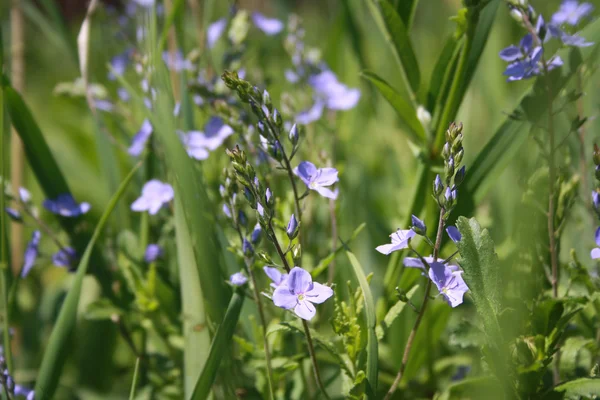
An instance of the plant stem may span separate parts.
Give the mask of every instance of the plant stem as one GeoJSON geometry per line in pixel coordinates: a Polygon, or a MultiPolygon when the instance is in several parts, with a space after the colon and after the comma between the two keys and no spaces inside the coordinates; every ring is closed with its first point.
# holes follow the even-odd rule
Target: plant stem
{"type": "MultiPolygon", "coordinates": [[[[585,123],[578,129],[580,164],[580,171],[585,202],[586,206],[592,215],[595,215],[592,205],[590,188],[586,164],[585,137],[585,123]]],[[[579,120],[584,119],[584,110],[583,95],[577,100],[577,112],[579,120]]],[[[580,68],[577,74],[577,89],[581,94],[583,91],[583,73],[580,68]]]]}
{"type": "MultiPolygon", "coordinates": [[[[427,305],[432,284],[432,280],[428,279],[425,291],[424,299],[418,314],[414,325],[409,335],[402,359],[402,363],[395,379],[392,385],[383,400],[389,400],[396,390],[402,379],[414,341],[422,320],[427,305]]],[[[442,208],[440,212],[438,227],[435,245],[433,251],[433,261],[436,262],[438,257],[443,233],[444,223],[444,216],[445,210],[442,208]]]]}

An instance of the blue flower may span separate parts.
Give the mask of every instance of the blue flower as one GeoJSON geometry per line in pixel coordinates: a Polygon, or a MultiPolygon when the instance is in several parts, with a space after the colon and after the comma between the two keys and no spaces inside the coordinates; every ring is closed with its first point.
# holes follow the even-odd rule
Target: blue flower
{"type": "Polygon", "coordinates": [[[430,262],[429,276],[431,280],[436,286],[441,294],[452,308],[462,304],[464,295],[469,289],[462,277],[462,271],[459,270],[457,266],[450,265],[446,265],[440,262],[430,262]]]}
{"type": "Polygon", "coordinates": [[[262,229],[259,223],[257,223],[254,227],[252,232],[250,238],[251,243],[255,245],[259,243],[262,235],[262,229]]]}
{"type": "Polygon", "coordinates": [[[153,262],[163,254],[162,248],[159,245],[155,244],[149,244],[146,249],[145,251],[144,258],[145,263],[149,263],[153,262]]]}
{"type": "Polygon", "coordinates": [[[171,185],[155,179],[147,182],[143,187],[141,196],[132,203],[131,209],[138,212],[147,211],[152,215],[156,214],[164,204],[166,204],[174,198],[174,191],[171,185]]]}
{"type": "Polygon", "coordinates": [[[277,268],[265,266],[263,269],[265,273],[272,281],[273,282],[269,285],[275,289],[286,281],[288,274],[282,274],[277,268]]]}
{"type": "Polygon", "coordinates": [[[70,194],[62,194],[54,199],[47,199],[43,202],[43,206],[52,213],[65,217],[76,217],[86,213],[89,211],[90,207],[89,203],[83,202],[78,204],[70,194]]]}
{"type": "Polygon", "coordinates": [[[427,230],[426,226],[424,222],[414,215],[411,216],[412,225],[411,229],[416,233],[420,235],[425,235],[427,230]]]}
{"type": "Polygon", "coordinates": [[[18,210],[9,207],[5,207],[5,211],[12,220],[17,221],[22,221],[22,217],[18,210]]]}
{"type": "Polygon", "coordinates": [[[599,259],[600,257],[600,227],[596,229],[595,236],[595,241],[598,247],[593,249],[592,250],[590,254],[592,259],[599,259]]]}
{"type": "Polygon", "coordinates": [[[299,267],[294,267],[290,272],[285,282],[279,284],[275,290],[272,297],[274,304],[278,307],[286,309],[293,309],[297,316],[305,320],[310,320],[316,315],[316,310],[313,304],[321,304],[333,295],[333,290],[329,287],[319,283],[312,281],[312,277],[309,272],[299,267]]]}
{"type": "Polygon", "coordinates": [[[130,146],[128,150],[129,154],[136,157],[140,155],[144,149],[148,140],[153,132],[153,128],[149,120],[145,118],[140,129],[133,138],[130,146]]]}
{"type": "Polygon", "coordinates": [[[53,264],[60,267],[71,267],[76,259],[76,250],[70,247],[65,248],[60,250],[53,254],[52,259],[53,264]]]}
{"type": "Polygon", "coordinates": [[[23,278],[27,276],[30,271],[33,267],[35,262],[38,255],[38,249],[41,237],[41,232],[37,230],[32,233],[31,241],[29,241],[26,249],[24,255],[24,262],[21,271],[21,277],[23,278]]]}
{"type": "Polygon", "coordinates": [[[593,191],[592,194],[592,202],[594,209],[598,212],[600,212],[600,193],[596,191],[593,191]]]}
{"type": "Polygon", "coordinates": [[[252,12],[252,20],[255,26],[261,30],[268,35],[275,35],[282,31],[285,25],[279,20],[274,18],[269,18],[258,12],[252,12]]]}
{"type": "Polygon", "coordinates": [[[168,51],[163,52],[162,57],[163,60],[169,69],[173,70],[177,72],[184,70],[190,71],[194,69],[193,63],[189,60],[183,57],[181,50],[177,50],[172,57],[168,51]]]}
{"type": "Polygon", "coordinates": [[[552,17],[551,21],[553,24],[560,25],[564,23],[575,26],[579,23],[581,19],[587,16],[591,13],[594,8],[591,4],[586,2],[581,4],[576,0],[564,0],[559,9],[552,17]]]}
{"type": "Polygon", "coordinates": [[[186,134],[180,131],[179,134],[186,150],[189,156],[197,160],[206,160],[210,154],[210,152],[215,150],[222,145],[225,140],[234,133],[233,129],[228,125],[226,125],[219,117],[212,117],[205,126],[205,132],[197,131],[190,131],[186,134]]]}
{"type": "Polygon", "coordinates": [[[462,238],[462,236],[461,234],[455,226],[448,226],[446,229],[446,231],[451,240],[456,243],[456,242],[460,242],[462,238]]]}
{"type": "Polygon", "coordinates": [[[129,63],[130,56],[132,51],[126,51],[122,53],[113,57],[110,62],[111,68],[108,75],[109,80],[115,80],[117,76],[120,76],[124,74],[129,63]]]}
{"type": "Polygon", "coordinates": [[[207,30],[207,41],[209,49],[213,48],[216,42],[222,35],[227,25],[227,20],[223,18],[218,20],[211,24],[209,26],[207,30]]]}
{"type": "Polygon", "coordinates": [[[406,230],[400,230],[400,229],[390,235],[391,240],[391,244],[380,245],[375,249],[379,252],[383,254],[388,255],[392,252],[404,249],[408,247],[410,241],[416,234],[412,229],[406,230]]]}
{"type": "Polygon", "coordinates": [[[248,280],[249,279],[240,272],[238,272],[233,274],[230,277],[230,283],[235,286],[241,286],[245,284],[248,280]]]}
{"type": "Polygon", "coordinates": [[[291,240],[295,238],[297,236],[298,232],[298,222],[294,214],[292,214],[287,226],[286,231],[287,237],[291,240]]]}
{"type": "Polygon", "coordinates": [[[575,35],[570,35],[563,31],[556,25],[548,24],[548,31],[552,37],[559,39],[564,45],[576,47],[586,47],[590,46],[594,44],[593,42],[587,42],[585,38],[575,35]]]}
{"type": "Polygon", "coordinates": [[[302,161],[292,172],[299,177],[307,186],[309,189],[317,191],[318,193],[327,198],[336,199],[338,195],[337,189],[333,191],[325,187],[335,184],[338,180],[338,171],[334,168],[323,168],[317,169],[315,165],[307,161],[302,161]]]}
{"type": "Polygon", "coordinates": [[[31,199],[31,195],[29,191],[26,189],[22,187],[20,187],[19,190],[19,196],[20,200],[24,203],[29,203],[31,199]]]}

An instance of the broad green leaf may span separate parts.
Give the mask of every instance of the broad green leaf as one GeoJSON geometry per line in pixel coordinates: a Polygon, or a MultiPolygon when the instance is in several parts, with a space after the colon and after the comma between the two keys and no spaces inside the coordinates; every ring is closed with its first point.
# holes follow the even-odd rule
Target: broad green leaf
{"type": "Polygon", "coordinates": [[[95,229],[92,237],[80,261],[71,287],[62,306],[44,354],[35,387],[36,399],[52,399],[59,382],[66,359],[71,349],[71,341],[76,323],[77,310],[83,281],[88,268],[95,243],[100,235],[110,215],[125,191],[140,165],[139,163],[132,169],[108,204],[95,229]]]}
{"type": "Polygon", "coordinates": [[[412,99],[419,90],[420,84],[420,72],[415,53],[414,53],[406,27],[394,8],[387,0],[367,0],[371,13],[384,37],[389,44],[393,54],[399,65],[402,75],[406,82],[412,99]]]}
{"type": "MultiPolygon", "coordinates": [[[[579,365],[582,352],[587,351],[589,355],[594,345],[594,340],[590,338],[586,338],[581,336],[570,337],[565,340],[561,347],[561,356],[560,369],[563,376],[574,376],[579,365]]],[[[590,365],[585,366],[589,371],[590,365]]]]}
{"type": "Polygon", "coordinates": [[[218,371],[221,360],[223,359],[230,350],[231,342],[241,311],[244,299],[244,294],[235,291],[231,299],[223,320],[216,332],[210,347],[208,358],[195,386],[194,391],[190,399],[195,400],[203,400],[207,398],[210,392],[213,383],[218,371]]]}
{"type": "Polygon", "coordinates": [[[191,398],[195,385],[206,362],[210,345],[210,337],[201,285],[199,268],[194,257],[193,249],[180,198],[176,195],[175,204],[175,225],[178,265],[180,280],[183,321],[184,353],[184,364],[183,373],[185,398],[191,398]]]}
{"type": "MultiPolygon", "coordinates": [[[[407,304],[408,303],[404,301],[400,300],[390,308],[384,318],[381,322],[376,328],[376,332],[378,340],[382,340],[387,330],[392,324],[404,309],[407,304]]],[[[417,286],[415,286],[405,295],[410,302],[417,290],[417,286]]]]}
{"type": "Polygon", "coordinates": [[[580,378],[562,384],[554,388],[554,392],[565,392],[565,394],[573,396],[597,396],[600,392],[600,378],[580,378]]]}
{"type": "Polygon", "coordinates": [[[498,259],[493,242],[487,230],[482,228],[474,218],[468,219],[461,217],[457,220],[457,227],[463,238],[456,244],[461,256],[460,264],[464,272],[463,277],[469,288],[470,295],[483,322],[486,333],[491,340],[500,340],[502,336],[497,317],[501,310],[501,288],[499,280],[498,259]]]}
{"type": "Polygon", "coordinates": [[[375,330],[376,326],[376,312],[372,294],[364,272],[358,260],[353,253],[347,251],[346,253],[349,259],[362,291],[365,304],[365,311],[367,319],[367,370],[366,372],[368,383],[373,394],[377,393],[378,361],[378,343],[375,330]]]}
{"type": "Polygon", "coordinates": [[[409,134],[411,139],[416,143],[423,143],[425,138],[425,132],[423,127],[417,117],[415,108],[403,98],[397,91],[381,78],[374,73],[369,71],[362,71],[361,76],[371,82],[378,90],[398,114],[408,129],[407,133],[409,134]]]}

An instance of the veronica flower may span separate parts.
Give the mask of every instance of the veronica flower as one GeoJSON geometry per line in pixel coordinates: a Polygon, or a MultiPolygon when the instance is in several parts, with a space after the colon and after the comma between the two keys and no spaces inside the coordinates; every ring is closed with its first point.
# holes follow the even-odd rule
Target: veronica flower
{"type": "Polygon", "coordinates": [[[74,248],[68,247],[63,248],[65,249],[61,249],[54,254],[53,253],[52,260],[53,264],[60,267],[71,267],[72,263],[76,260],[76,253],[74,248]]]}
{"type": "Polygon", "coordinates": [[[462,238],[462,236],[461,234],[455,226],[448,226],[446,229],[446,231],[451,240],[456,243],[456,242],[460,242],[462,238]]]}
{"type": "Polygon", "coordinates": [[[321,195],[327,198],[336,199],[338,195],[337,189],[333,191],[325,187],[332,185],[338,181],[338,171],[334,168],[323,168],[317,169],[315,165],[307,161],[302,161],[292,172],[299,177],[307,186],[309,189],[317,191],[321,195]]]}
{"type": "Polygon", "coordinates": [[[251,243],[255,245],[259,243],[262,235],[262,229],[259,223],[257,223],[254,227],[252,232],[250,238],[251,243]]]}
{"type": "Polygon", "coordinates": [[[172,186],[155,179],[147,182],[144,186],[140,197],[132,203],[131,208],[134,211],[148,211],[151,215],[155,215],[159,211],[162,206],[170,201],[174,198],[174,192],[172,186]]]}
{"type": "Polygon", "coordinates": [[[585,38],[577,35],[570,35],[565,32],[555,25],[549,23],[548,27],[548,31],[550,35],[557,38],[565,45],[575,47],[586,47],[590,46],[594,44],[593,42],[587,42],[585,38]]]}
{"type": "Polygon", "coordinates": [[[14,209],[10,207],[5,207],[5,211],[12,220],[17,221],[22,221],[22,217],[18,210],[14,209]]]}
{"type": "Polygon", "coordinates": [[[451,265],[446,265],[440,262],[430,262],[429,277],[436,286],[441,294],[452,308],[460,305],[463,301],[463,296],[469,289],[462,277],[462,271],[459,270],[457,266],[451,265]]]}
{"type": "Polygon", "coordinates": [[[162,249],[159,245],[155,244],[149,244],[146,249],[145,252],[144,257],[144,262],[149,263],[153,262],[163,254],[162,249]]]}
{"type": "Polygon", "coordinates": [[[359,89],[352,89],[339,82],[336,75],[331,70],[325,70],[308,78],[308,82],[313,87],[315,94],[315,103],[307,110],[302,112],[296,116],[296,121],[303,124],[307,124],[319,119],[321,116],[324,108],[335,110],[347,110],[355,107],[359,100],[361,94],[359,89]]]}
{"type": "Polygon", "coordinates": [[[600,227],[598,228],[597,229],[595,235],[595,240],[598,247],[593,249],[592,250],[590,254],[592,259],[599,259],[600,257],[600,227]]]}
{"type": "Polygon", "coordinates": [[[284,24],[280,20],[273,18],[269,18],[258,12],[252,12],[252,20],[255,26],[261,30],[268,35],[273,35],[277,34],[283,30],[284,24]]]}
{"type": "Polygon", "coordinates": [[[286,280],[276,288],[272,296],[274,304],[279,307],[286,309],[294,309],[295,314],[305,320],[311,320],[317,312],[313,304],[321,304],[333,295],[333,290],[329,287],[313,281],[309,272],[299,267],[294,267],[290,272],[286,280]]]}
{"type": "Polygon", "coordinates": [[[24,255],[24,261],[21,272],[21,277],[23,278],[27,276],[30,271],[33,267],[35,262],[38,255],[38,250],[39,244],[41,237],[41,232],[37,230],[32,233],[31,241],[29,241],[26,249],[24,255]]]}
{"type": "Polygon", "coordinates": [[[185,148],[189,156],[197,160],[205,160],[210,154],[210,152],[215,150],[222,145],[225,140],[234,133],[233,129],[228,125],[226,125],[219,117],[212,117],[205,126],[205,132],[197,131],[190,131],[186,134],[182,132],[179,133],[185,148]]]}
{"type": "Polygon", "coordinates": [[[115,80],[117,76],[120,76],[124,74],[128,65],[131,52],[126,50],[125,52],[115,56],[111,59],[110,64],[111,68],[110,68],[108,76],[109,80],[115,80]]]}
{"type": "Polygon", "coordinates": [[[375,249],[379,252],[383,254],[388,255],[392,252],[404,249],[408,247],[410,241],[416,234],[412,229],[406,230],[400,230],[400,229],[390,235],[391,239],[391,244],[380,245],[375,249]]]}
{"type": "Polygon", "coordinates": [[[245,284],[248,280],[249,279],[240,272],[238,272],[233,274],[230,277],[230,283],[235,286],[240,286],[245,284]]]}
{"type": "Polygon", "coordinates": [[[101,111],[108,112],[112,112],[114,109],[114,104],[111,102],[107,100],[97,99],[92,99],[92,102],[95,108],[101,111]]]}
{"type": "Polygon", "coordinates": [[[30,192],[26,189],[22,187],[20,187],[18,191],[19,191],[19,196],[20,200],[24,203],[29,203],[31,199],[31,196],[30,192]]]}
{"type": "Polygon", "coordinates": [[[269,285],[275,289],[286,281],[288,274],[282,274],[277,268],[265,266],[263,269],[265,273],[272,281],[273,282],[269,285]]]}
{"type": "Polygon", "coordinates": [[[173,70],[177,72],[184,70],[190,71],[194,69],[194,67],[191,61],[183,57],[182,51],[177,50],[172,57],[168,51],[163,52],[162,57],[163,60],[168,67],[168,68],[173,70]]]}
{"type": "Polygon", "coordinates": [[[551,21],[553,24],[560,25],[564,23],[575,26],[579,23],[581,19],[589,15],[592,11],[594,7],[589,3],[586,2],[581,4],[576,0],[564,0],[559,9],[552,17],[551,21]]]}
{"type": "Polygon", "coordinates": [[[47,199],[43,202],[43,206],[52,213],[65,217],[76,217],[86,213],[89,211],[90,207],[89,203],[83,202],[78,204],[74,199],[71,194],[62,194],[53,199],[47,199]]]}
{"type": "Polygon", "coordinates": [[[140,130],[136,133],[128,150],[129,154],[136,157],[140,155],[144,149],[147,142],[153,132],[153,128],[149,120],[145,119],[142,124],[140,130]]]}
{"type": "Polygon", "coordinates": [[[211,24],[209,26],[207,30],[207,40],[209,49],[212,49],[217,40],[221,37],[227,25],[227,20],[223,18],[218,20],[211,24]]]}

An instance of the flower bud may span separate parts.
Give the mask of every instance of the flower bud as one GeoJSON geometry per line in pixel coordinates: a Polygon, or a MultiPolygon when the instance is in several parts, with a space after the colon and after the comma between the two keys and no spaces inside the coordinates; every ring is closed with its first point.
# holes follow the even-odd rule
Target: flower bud
{"type": "Polygon", "coordinates": [[[439,173],[434,180],[433,189],[434,196],[437,197],[443,193],[444,187],[441,179],[439,173]]]}
{"type": "Polygon", "coordinates": [[[595,176],[597,180],[600,180],[600,165],[597,165],[595,169],[595,176]]]}
{"type": "Polygon", "coordinates": [[[510,12],[510,15],[516,22],[521,23],[523,22],[523,16],[521,11],[520,10],[516,8],[512,8],[510,12]]]}
{"type": "Polygon", "coordinates": [[[270,112],[274,109],[273,108],[270,96],[267,90],[264,90],[263,93],[262,97],[262,101],[263,103],[270,112]]]}
{"type": "Polygon", "coordinates": [[[423,106],[419,105],[417,109],[417,117],[421,124],[427,130],[431,122],[431,115],[428,110],[423,107],[423,106]]]}
{"type": "Polygon", "coordinates": [[[452,150],[452,154],[456,154],[458,151],[462,149],[463,136],[461,132],[460,134],[458,134],[456,138],[453,140],[451,150],[452,150]]]}
{"type": "Polygon", "coordinates": [[[274,206],[275,202],[274,196],[273,196],[271,191],[270,188],[267,188],[265,194],[265,200],[267,205],[271,208],[274,206]]]}
{"type": "Polygon", "coordinates": [[[254,195],[250,189],[248,188],[250,187],[245,186],[244,189],[244,195],[247,200],[250,204],[250,206],[254,209],[256,209],[256,199],[254,195]]]}
{"type": "Polygon", "coordinates": [[[278,161],[282,161],[283,157],[283,150],[279,141],[276,140],[273,145],[269,145],[269,153],[272,157],[278,161]]]}
{"type": "Polygon", "coordinates": [[[593,160],[595,164],[596,165],[600,165],[600,149],[597,144],[594,144],[593,156],[593,160]]]}
{"type": "Polygon", "coordinates": [[[292,144],[295,145],[298,143],[299,138],[298,129],[296,124],[294,124],[290,130],[289,135],[289,139],[292,144]]]}
{"type": "Polygon", "coordinates": [[[454,160],[451,156],[445,164],[446,183],[449,184],[450,179],[454,176],[455,170],[455,165],[454,160]]]}
{"type": "Polygon", "coordinates": [[[258,121],[256,125],[257,127],[257,129],[260,135],[264,137],[266,136],[265,133],[265,127],[263,122],[262,121],[258,121]]]}
{"type": "Polygon", "coordinates": [[[447,142],[446,142],[443,147],[442,151],[442,155],[443,159],[447,160],[449,156],[450,157],[451,152],[450,151],[450,144],[447,142]]]}
{"type": "Polygon", "coordinates": [[[6,207],[5,210],[10,219],[15,222],[22,222],[22,217],[20,213],[15,209],[8,207],[6,207]]]}
{"type": "Polygon", "coordinates": [[[289,221],[286,229],[286,233],[289,239],[292,240],[297,236],[299,231],[298,226],[298,222],[294,214],[292,214],[289,221]]]}
{"type": "Polygon", "coordinates": [[[454,184],[457,186],[459,186],[464,180],[466,172],[466,168],[467,167],[463,166],[456,172],[456,174],[454,178],[454,184]]]}
{"type": "Polygon", "coordinates": [[[225,198],[227,194],[227,191],[224,185],[220,185],[219,188],[219,192],[221,196],[221,197],[225,198]]]}
{"type": "Polygon", "coordinates": [[[263,116],[263,111],[256,102],[255,102],[251,100],[250,103],[251,108],[253,112],[258,118],[262,118],[263,116]]]}
{"type": "Polygon", "coordinates": [[[251,234],[250,240],[253,245],[255,245],[259,244],[260,241],[262,236],[262,229],[259,223],[257,223],[254,228],[251,234]]]}
{"type": "Polygon", "coordinates": [[[455,153],[454,157],[453,157],[457,166],[460,165],[463,159],[464,153],[464,149],[462,148],[461,147],[459,151],[455,153]]]}
{"type": "Polygon", "coordinates": [[[600,213],[600,193],[596,191],[593,191],[592,194],[592,204],[596,212],[600,213]]]}
{"type": "Polygon", "coordinates": [[[245,211],[240,210],[238,213],[238,221],[239,225],[244,226],[245,226],[248,224],[248,220],[246,214],[243,212],[245,211]]]}
{"type": "Polygon", "coordinates": [[[242,247],[242,251],[245,256],[251,256],[254,254],[254,250],[250,242],[244,238],[243,241],[242,247]]]}
{"type": "Polygon", "coordinates": [[[279,131],[281,131],[283,127],[283,121],[282,117],[280,113],[277,109],[274,109],[272,115],[272,119],[279,131]]]}
{"type": "Polygon", "coordinates": [[[427,228],[424,222],[414,215],[411,216],[412,224],[411,229],[416,233],[419,235],[424,236],[426,233],[427,228]]]}

